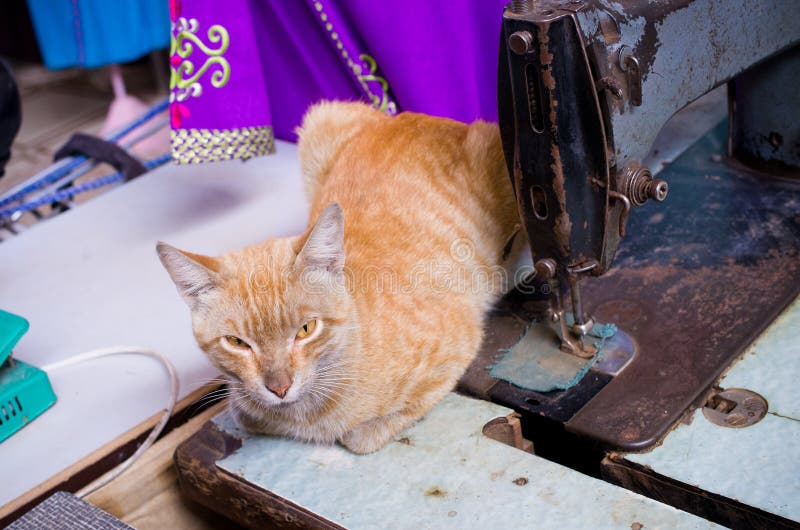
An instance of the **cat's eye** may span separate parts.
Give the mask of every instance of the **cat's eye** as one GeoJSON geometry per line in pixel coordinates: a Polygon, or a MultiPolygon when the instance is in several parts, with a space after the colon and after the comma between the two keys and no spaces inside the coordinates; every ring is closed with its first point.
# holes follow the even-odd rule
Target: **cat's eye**
{"type": "Polygon", "coordinates": [[[250,348],[249,344],[244,341],[238,337],[230,335],[224,336],[224,340],[234,347],[248,349],[250,348]]]}
{"type": "Polygon", "coordinates": [[[317,320],[311,320],[306,323],[302,325],[296,334],[296,339],[302,339],[306,338],[311,335],[316,328],[317,324],[317,320]]]}

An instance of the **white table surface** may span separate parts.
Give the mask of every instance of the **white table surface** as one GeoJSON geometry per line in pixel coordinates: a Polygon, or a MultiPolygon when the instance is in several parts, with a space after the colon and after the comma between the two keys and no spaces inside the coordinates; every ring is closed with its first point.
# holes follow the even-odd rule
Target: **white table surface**
{"type": "MultiPolygon", "coordinates": [[[[192,166],[164,166],[49,221],[40,223],[23,234],[0,243],[0,308],[27,317],[32,327],[15,348],[14,357],[40,367],[90,349],[119,345],[142,345],[168,355],[179,373],[181,398],[217,375],[193,339],[188,311],[154,252],[157,239],[198,253],[217,254],[270,237],[297,234],[306,226],[307,204],[303,194],[295,145],[278,142],[277,154],[245,162],[235,161],[192,166]]],[[[159,362],[140,356],[117,356],[59,369],[50,376],[59,402],[37,419],[0,445],[3,478],[0,482],[0,506],[7,503],[163,409],[168,397],[168,379],[159,362]]]]}

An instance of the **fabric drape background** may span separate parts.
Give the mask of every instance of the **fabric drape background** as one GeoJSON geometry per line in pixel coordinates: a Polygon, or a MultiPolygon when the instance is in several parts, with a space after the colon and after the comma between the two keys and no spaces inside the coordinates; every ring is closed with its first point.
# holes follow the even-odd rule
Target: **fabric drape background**
{"type": "Polygon", "coordinates": [[[454,0],[443,2],[340,0],[171,0],[171,113],[173,157],[177,162],[190,163],[265,155],[274,149],[274,138],[295,141],[294,131],[308,106],[321,99],[364,100],[391,114],[408,110],[469,122],[478,119],[496,121],[496,75],[499,34],[504,1],[454,0]]]}

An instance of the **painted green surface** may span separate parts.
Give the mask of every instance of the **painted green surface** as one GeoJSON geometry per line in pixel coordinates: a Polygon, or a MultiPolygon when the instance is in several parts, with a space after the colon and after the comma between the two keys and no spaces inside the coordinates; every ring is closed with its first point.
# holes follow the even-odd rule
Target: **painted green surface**
{"type": "Polygon", "coordinates": [[[0,369],[0,442],[6,439],[37,417],[57,401],[46,373],[40,369],[20,361],[14,361],[12,365],[6,365],[0,369]]]}
{"type": "Polygon", "coordinates": [[[28,321],[22,317],[2,310],[0,310],[0,366],[4,363],[11,353],[15,345],[28,329],[29,325],[28,321]]]}
{"type": "Polygon", "coordinates": [[[590,528],[594,529],[667,528],[717,528],[714,524],[626,490],[492,440],[482,434],[482,428],[489,420],[510,414],[510,409],[451,393],[424,418],[378,452],[367,455],[355,455],[338,446],[320,446],[283,439],[248,435],[238,429],[226,413],[214,419],[219,427],[244,440],[242,447],[217,465],[223,469],[349,529],[400,528],[416,529],[437,528],[590,528]]]}
{"type": "Polygon", "coordinates": [[[742,359],[735,364],[719,383],[722,388],[744,388],[757,392],[768,401],[768,413],[762,421],[746,428],[726,428],[710,423],[699,410],[694,412],[689,425],[682,424],[666,437],[662,445],[647,453],[626,455],[626,460],[653,468],[654,472],[795,521],[800,521],[800,392],[797,387],[800,371],[800,300],[796,300],[747,350],[742,359]]]}

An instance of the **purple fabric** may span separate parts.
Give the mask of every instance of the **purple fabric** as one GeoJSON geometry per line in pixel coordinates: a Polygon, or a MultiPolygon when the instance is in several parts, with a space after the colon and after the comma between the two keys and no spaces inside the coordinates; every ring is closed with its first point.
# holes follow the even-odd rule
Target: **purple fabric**
{"type": "Polygon", "coordinates": [[[496,121],[496,83],[499,37],[505,0],[449,0],[445,2],[385,0],[380,2],[358,1],[341,1],[343,12],[358,30],[367,50],[376,58],[385,75],[401,109],[441,116],[467,122],[482,119],[496,121]]]}
{"type": "Polygon", "coordinates": [[[357,29],[353,24],[353,19],[348,16],[343,3],[329,2],[321,0],[306,0],[312,11],[314,18],[318,21],[320,29],[326,36],[328,45],[332,46],[342,66],[352,78],[358,88],[362,98],[372,103],[377,107],[391,114],[395,114],[398,109],[385,76],[369,52],[357,29]]]}
{"type": "Polygon", "coordinates": [[[253,23],[259,28],[258,50],[264,70],[263,75],[267,82],[273,119],[273,126],[277,138],[292,141],[296,140],[294,129],[300,124],[303,114],[310,104],[325,99],[337,99],[356,100],[362,96],[349,74],[341,66],[337,55],[327,36],[321,31],[313,13],[302,0],[280,1],[252,0],[254,15],[253,23]]]}
{"type": "Polygon", "coordinates": [[[233,2],[235,9],[217,9],[217,0],[174,0],[170,3],[173,25],[170,65],[172,70],[171,119],[173,129],[185,128],[223,129],[264,125],[272,122],[266,91],[266,80],[263,74],[264,68],[252,51],[257,48],[257,41],[247,2],[233,2]],[[227,64],[211,63],[205,73],[188,87],[175,86],[179,81],[191,79],[201,70],[210,57],[194,39],[181,39],[181,33],[195,35],[204,45],[213,50],[225,49],[220,56],[227,64]],[[225,48],[221,42],[213,42],[209,33],[215,25],[228,35],[229,45],[225,48]],[[224,73],[227,68],[229,74],[223,86],[217,87],[211,82],[216,72],[224,73]],[[212,17],[205,16],[206,13],[213,13],[212,17]]]}
{"type": "MultiPolygon", "coordinates": [[[[201,81],[202,95],[176,101],[177,88],[173,87],[173,129],[228,129],[271,126],[277,138],[295,141],[294,130],[309,105],[322,99],[365,100],[391,114],[405,109],[469,122],[477,119],[496,120],[496,69],[503,0],[452,0],[448,2],[341,0],[171,0],[173,19],[173,40],[179,33],[180,20],[196,20],[202,37],[214,23],[226,28],[231,42],[224,56],[231,69],[226,85],[214,88],[209,82],[210,70],[201,81]]],[[[173,83],[182,76],[175,74],[184,58],[173,55],[173,83]]]]}

